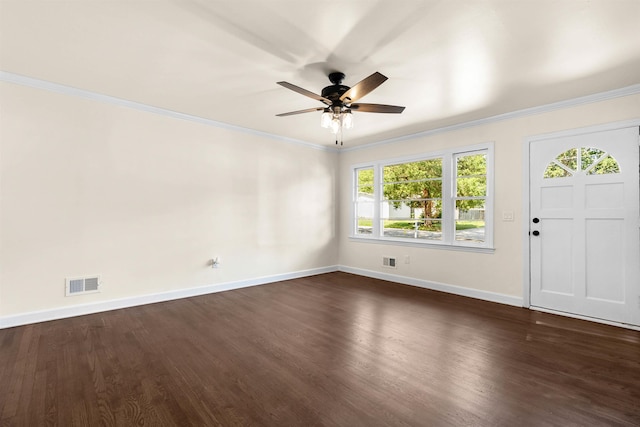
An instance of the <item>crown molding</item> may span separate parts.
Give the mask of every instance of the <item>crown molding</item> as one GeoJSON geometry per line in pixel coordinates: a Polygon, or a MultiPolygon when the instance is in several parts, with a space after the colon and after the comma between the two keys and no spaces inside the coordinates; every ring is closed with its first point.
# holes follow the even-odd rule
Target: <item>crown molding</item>
{"type": "Polygon", "coordinates": [[[496,122],[519,118],[616,98],[633,95],[640,93],[640,84],[634,85],[539,106],[514,111],[484,118],[428,130],[402,136],[356,146],[335,148],[248,128],[145,104],[56,83],[0,70],[0,81],[26,86],[78,97],[173,118],[185,120],[224,129],[250,134],[304,146],[322,151],[337,152],[346,152],[364,150],[379,146],[483,125],[496,122]]]}
{"type": "Polygon", "coordinates": [[[240,126],[230,124],[189,114],[149,105],[78,88],[0,70],[0,81],[16,84],[82,98],[113,105],[164,116],[198,123],[210,126],[228,130],[250,134],[304,146],[323,151],[338,152],[338,149],[317,144],[293,138],[286,137],[240,126]]]}
{"type": "Polygon", "coordinates": [[[489,117],[460,123],[452,125],[428,130],[399,137],[387,139],[375,142],[341,149],[343,151],[355,151],[369,149],[378,146],[444,133],[487,124],[544,113],[576,106],[599,102],[621,97],[633,95],[640,93],[640,84],[635,84],[630,86],[580,97],[534,107],[518,110],[489,117]]]}

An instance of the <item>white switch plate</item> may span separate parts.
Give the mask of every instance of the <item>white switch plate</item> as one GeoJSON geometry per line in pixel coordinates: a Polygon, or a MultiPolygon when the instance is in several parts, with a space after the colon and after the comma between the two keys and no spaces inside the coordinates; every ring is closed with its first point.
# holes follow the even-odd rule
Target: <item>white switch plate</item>
{"type": "Polygon", "coordinates": [[[503,211],[503,213],[502,217],[503,221],[510,221],[508,222],[514,221],[514,211],[503,211]]]}

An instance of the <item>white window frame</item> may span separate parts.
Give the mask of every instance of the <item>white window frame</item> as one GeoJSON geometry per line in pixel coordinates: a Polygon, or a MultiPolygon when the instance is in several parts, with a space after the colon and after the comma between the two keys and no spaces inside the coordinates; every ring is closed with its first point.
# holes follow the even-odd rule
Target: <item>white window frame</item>
{"type": "Polygon", "coordinates": [[[351,166],[351,202],[349,238],[355,241],[399,245],[480,252],[494,252],[493,236],[494,232],[494,142],[485,143],[448,149],[411,156],[385,159],[364,163],[355,164],[351,166]],[[382,186],[382,171],[385,166],[401,163],[409,163],[442,157],[442,240],[428,240],[383,236],[380,227],[381,220],[382,186]],[[456,176],[457,172],[456,165],[456,157],[486,152],[487,183],[485,203],[485,237],[484,242],[461,241],[455,239],[455,224],[456,176]],[[373,207],[374,215],[371,234],[357,234],[356,206],[358,195],[357,171],[362,169],[373,169],[374,200],[373,207]]]}

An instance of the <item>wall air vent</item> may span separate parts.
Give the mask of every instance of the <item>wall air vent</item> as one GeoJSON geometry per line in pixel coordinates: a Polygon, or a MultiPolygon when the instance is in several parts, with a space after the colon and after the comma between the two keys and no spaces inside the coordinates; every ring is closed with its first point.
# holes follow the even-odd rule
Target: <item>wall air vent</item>
{"type": "Polygon", "coordinates": [[[382,267],[392,268],[396,268],[396,258],[394,257],[383,257],[382,267]]]}
{"type": "Polygon", "coordinates": [[[66,278],[66,291],[65,295],[68,296],[83,294],[100,292],[100,276],[89,276],[91,277],[77,278],[66,278]]]}

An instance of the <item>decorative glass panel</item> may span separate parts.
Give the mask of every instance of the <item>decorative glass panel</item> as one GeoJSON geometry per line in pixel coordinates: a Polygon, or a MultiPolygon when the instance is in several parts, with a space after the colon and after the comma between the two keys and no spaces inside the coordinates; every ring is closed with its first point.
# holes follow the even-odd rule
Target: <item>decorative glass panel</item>
{"type": "Polygon", "coordinates": [[[588,171],[588,175],[613,174],[620,173],[619,165],[615,159],[611,156],[607,155],[592,168],[588,171]]]}
{"type": "Polygon", "coordinates": [[[605,152],[597,148],[591,147],[583,147],[579,148],[573,148],[564,152],[557,156],[555,160],[550,163],[545,170],[544,174],[544,178],[554,178],[571,177],[576,172],[582,171],[588,175],[594,175],[618,173],[620,172],[619,166],[616,160],[605,152]],[[578,164],[577,154],[579,150],[580,154],[580,163],[578,164]]]}
{"type": "Polygon", "coordinates": [[[602,156],[606,154],[605,152],[601,150],[596,148],[586,147],[581,147],[581,169],[586,171],[592,165],[598,161],[602,156]]]}
{"type": "Polygon", "coordinates": [[[556,161],[561,164],[564,165],[568,168],[573,171],[578,170],[577,153],[578,150],[575,148],[573,148],[557,156],[556,161]]]}
{"type": "Polygon", "coordinates": [[[544,178],[554,178],[569,177],[573,175],[570,172],[560,166],[554,161],[549,164],[546,169],[544,174],[544,178]]]}

